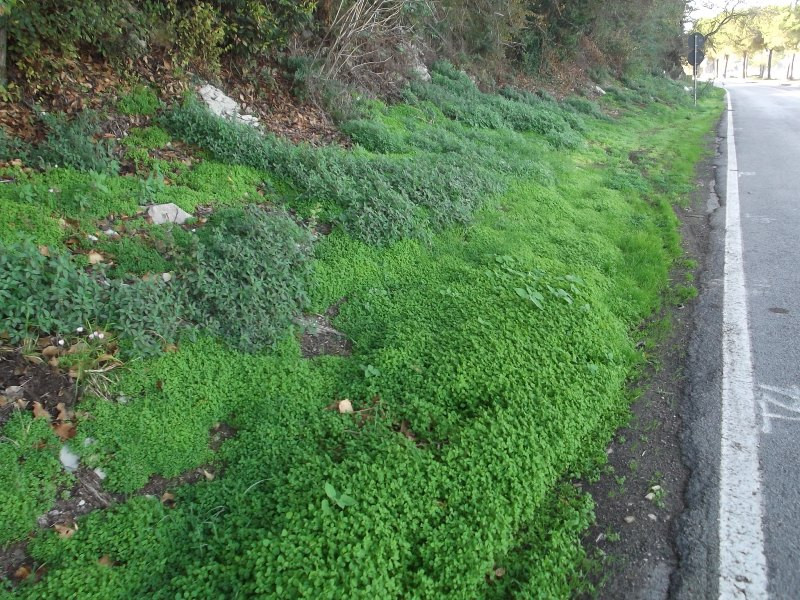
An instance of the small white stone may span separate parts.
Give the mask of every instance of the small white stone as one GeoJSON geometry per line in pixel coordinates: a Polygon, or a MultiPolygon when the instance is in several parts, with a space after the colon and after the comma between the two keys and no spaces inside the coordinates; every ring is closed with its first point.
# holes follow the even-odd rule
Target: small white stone
{"type": "Polygon", "coordinates": [[[82,500],[79,501],[78,506],[84,506],[86,503],[86,501],[82,499],[82,500]]]}
{"type": "Polygon", "coordinates": [[[158,205],[150,205],[147,209],[147,214],[151,219],[154,224],[159,225],[167,223],[183,224],[193,216],[173,203],[167,203],[158,205]]]}
{"type": "Polygon", "coordinates": [[[354,412],[352,404],[349,399],[342,399],[338,404],[338,411],[342,414],[348,414],[354,412]]]}
{"type": "Polygon", "coordinates": [[[105,230],[104,231],[103,233],[107,236],[111,237],[119,235],[117,233],[117,232],[110,228],[105,230]]]}
{"type": "Polygon", "coordinates": [[[634,516],[630,515],[629,515],[624,518],[624,521],[629,524],[633,523],[636,520],[634,516]]]}
{"type": "Polygon", "coordinates": [[[645,499],[649,501],[653,501],[655,497],[655,495],[653,492],[649,492],[651,493],[646,494],[645,499]]]}
{"type": "Polygon", "coordinates": [[[652,492],[657,492],[661,490],[663,488],[659,485],[655,485],[650,488],[652,492]]]}
{"type": "Polygon", "coordinates": [[[652,521],[657,521],[657,516],[654,514],[650,513],[649,515],[648,513],[648,518],[652,521]]]}
{"type": "Polygon", "coordinates": [[[88,234],[87,237],[91,242],[96,242],[100,239],[98,237],[91,234],[88,234]]]}
{"type": "Polygon", "coordinates": [[[62,446],[59,454],[59,458],[65,470],[69,472],[73,472],[77,470],[79,465],[79,457],[75,454],[65,445],[62,446]]]}
{"type": "Polygon", "coordinates": [[[163,273],[162,273],[161,277],[164,282],[166,283],[170,281],[171,281],[172,277],[171,273],[167,272],[163,273]]]}
{"type": "Polygon", "coordinates": [[[9,386],[4,390],[3,395],[12,400],[15,400],[23,398],[24,394],[22,386],[9,386]]]}

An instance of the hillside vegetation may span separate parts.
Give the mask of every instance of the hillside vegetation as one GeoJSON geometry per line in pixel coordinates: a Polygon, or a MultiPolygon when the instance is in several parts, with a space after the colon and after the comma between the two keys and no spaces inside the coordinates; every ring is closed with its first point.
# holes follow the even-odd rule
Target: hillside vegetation
{"type": "MultiPolygon", "coordinates": [[[[448,60],[431,64],[431,79],[393,78],[389,100],[356,88],[358,68],[339,66],[353,77],[331,77],[330,51],[304,63],[289,52],[295,28],[309,28],[308,44],[330,49],[337,10],[329,3],[81,3],[68,18],[97,20],[71,39],[45,8],[15,5],[7,22],[14,59],[8,103],[0,143],[0,561],[0,596],[12,598],[565,598],[591,591],[591,572],[599,566],[579,542],[593,518],[593,500],[575,482],[598,475],[609,439],[628,416],[632,381],[649,359],[641,323],[686,291],[669,288],[669,271],[682,257],[674,206],[685,201],[704,142],[723,105],[717,90],[706,90],[695,109],[682,83],[642,72],[607,87],[604,96],[556,98],[529,85],[482,85],[448,60]],[[190,78],[175,72],[202,61],[223,78],[233,65],[254,67],[266,53],[286,52],[276,86],[294,84],[336,113],[337,124],[305,144],[212,115],[196,98],[190,78]],[[155,14],[177,42],[169,58],[126,54],[122,37],[143,50],[156,44],[155,14]],[[147,208],[172,202],[190,215],[186,223],[156,225],[147,208]],[[216,45],[190,41],[200,25],[216,30],[216,45]],[[78,56],[99,62],[70,75],[63,67],[78,56]],[[75,85],[96,90],[73,104],[75,85]],[[346,104],[323,99],[334,88],[347,98],[346,104]]],[[[525,3],[519,32],[496,34],[506,62],[512,36],[567,36],[557,18],[541,20],[550,3],[525,3]]],[[[418,3],[415,32],[456,18],[457,2],[418,3]]],[[[459,21],[464,44],[485,13],[477,6],[459,21]]],[[[575,2],[571,52],[588,33],[576,16],[594,10],[575,2]]],[[[246,75],[232,78],[245,91],[246,75]]]]}

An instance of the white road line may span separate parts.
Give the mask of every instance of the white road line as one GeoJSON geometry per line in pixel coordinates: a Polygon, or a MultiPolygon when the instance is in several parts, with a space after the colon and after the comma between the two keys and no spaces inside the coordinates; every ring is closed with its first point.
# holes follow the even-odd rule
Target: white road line
{"type": "Polygon", "coordinates": [[[746,598],[750,600],[767,598],[767,572],[762,524],[763,510],[758,449],[759,441],[742,250],[741,215],[739,202],[738,175],[731,96],[728,92],[726,226],[723,316],[723,358],[719,522],[719,594],[721,599],[746,598]]]}

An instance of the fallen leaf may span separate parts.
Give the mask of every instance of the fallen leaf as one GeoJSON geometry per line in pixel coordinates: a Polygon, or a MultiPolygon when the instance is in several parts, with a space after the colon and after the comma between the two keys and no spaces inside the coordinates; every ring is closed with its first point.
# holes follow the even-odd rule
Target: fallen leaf
{"type": "Polygon", "coordinates": [[[67,408],[63,402],[59,402],[56,406],[58,412],[57,416],[57,420],[62,421],[72,420],[74,416],[71,410],[67,408]]]}
{"type": "Polygon", "coordinates": [[[33,413],[35,418],[43,418],[48,421],[52,420],[49,412],[45,409],[39,401],[34,401],[33,406],[33,413]]]}
{"type": "Polygon", "coordinates": [[[175,502],[175,495],[169,492],[165,492],[161,497],[161,503],[166,506],[170,507],[174,506],[175,502]]]}
{"type": "Polygon", "coordinates": [[[15,401],[16,407],[20,410],[25,410],[29,404],[28,401],[26,401],[22,399],[18,399],[15,401]]]}
{"type": "Polygon", "coordinates": [[[31,568],[26,565],[21,565],[14,573],[14,577],[19,580],[23,580],[30,576],[31,572],[31,568]]]}
{"type": "Polygon", "coordinates": [[[173,344],[167,344],[164,348],[164,352],[167,353],[174,353],[178,351],[178,349],[177,345],[173,344]]]}
{"type": "Polygon", "coordinates": [[[45,363],[42,357],[35,355],[24,355],[25,360],[26,360],[31,363],[36,365],[45,363]]]}
{"type": "Polygon", "coordinates": [[[494,573],[497,578],[502,578],[506,573],[506,569],[504,568],[499,568],[495,569],[494,573]]]}
{"type": "Polygon", "coordinates": [[[39,245],[38,248],[39,252],[42,256],[49,257],[50,257],[50,253],[49,248],[45,245],[39,245]]]}
{"type": "Polygon", "coordinates": [[[105,555],[98,559],[97,563],[102,566],[110,567],[114,564],[109,555],[105,555]]]}
{"type": "Polygon", "coordinates": [[[79,379],[82,373],[82,370],[80,365],[75,365],[70,368],[68,373],[69,377],[73,378],[74,379],[79,379]]]}
{"type": "Polygon", "coordinates": [[[72,345],[66,352],[68,355],[72,355],[84,352],[89,350],[89,346],[86,342],[80,341],[72,345]]]}
{"type": "Polygon", "coordinates": [[[0,395],[0,407],[5,406],[5,405],[10,403],[11,401],[12,400],[3,395],[0,395]]]}
{"type": "Polygon", "coordinates": [[[61,539],[69,539],[76,533],[77,529],[77,525],[56,524],[52,526],[56,532],[61,539]]]}
{"type": "Polygon", "coordinates": [[[88,255],[88,259],[90,264],[95,265],[105,261],[105,259],[101,253],[95,251],[91,251],[88,255]]]}
{"type": "Polygon", "coordinates": [[[48,364],[52,367],[56,368],[60,365],[60,361],[58,357],[52,357],[48,362],[48,364]]]}
{"type": "Polygon", "coordinates": [[[346,414],[353,413],[354,411],[351,401],[348,399],[342,399],[338,404],[338,411],[342,414],[346,414]]]}
{"type": "Polygon", "coordinates": [[[202,472],[205,477],[208,481],[212,481],[215,477],[215,474],[205,469],[202,469],[202,472]]]}
{"type": "Polygon", "coordinates": [[[76,434],[76,428],[74,424],[70,423],[51,424],[53,431],[59,438],[62,442],[73,438],[76,434]]]}
{"type": "Polygon", "coordinates": [[[49,345],[42,350],[42,355],[47,358],[52,358],[57,356],[60,354],[60,350],[57,346],[49,345]]]}

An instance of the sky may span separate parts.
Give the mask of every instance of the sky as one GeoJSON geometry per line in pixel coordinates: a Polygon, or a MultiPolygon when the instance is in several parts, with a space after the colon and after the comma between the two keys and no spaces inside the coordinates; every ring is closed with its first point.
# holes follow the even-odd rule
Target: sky
{"type": "MultiPolygon", "coordinates": [[[[695,0],[694,4],[696,8],[690,15],[691,20],[701,18],[714,16],[722,11],[726,4],[733,5],[735,0],[702,0],[695,0]],[[713,8],[703,8],[707,4],[711,4],[713,8]]],[[[796,0],[742,0],[742,7],[748,7],[775,5],[788,5],[793,4],[796,0]]]]}

